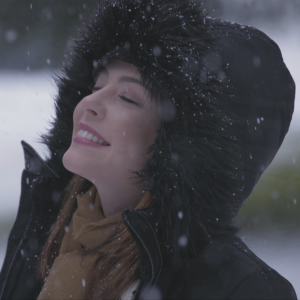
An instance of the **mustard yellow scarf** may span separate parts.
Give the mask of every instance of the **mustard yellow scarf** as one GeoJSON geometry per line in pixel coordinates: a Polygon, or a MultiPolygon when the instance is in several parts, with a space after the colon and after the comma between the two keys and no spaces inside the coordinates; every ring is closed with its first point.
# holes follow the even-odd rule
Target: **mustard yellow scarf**
{"type": "MultiPolygon", "coordinates": [[[[97,254],[89,255],[82,259],[81,252],[82,248],[90,248],[100,244],[108,238],[121,220],[121,212],[105,218],[102,212],[101,202],[95,186],[93,186],[87,193],[77,196],[77,200],[78,208],[74,213],[71,221],[69,225],[65,230],[65,234],[61,246],[59,254],[53,264],[49,275],[46,280],[38,299],[38,300],[65,299],[85,299],[85,290],[89,276],[98,256],[97,254]]],[[[116,248],[120,246],[120,240],[116,239],[113,243],[100,250],[109,253],[115,251],[116,248]]]]}

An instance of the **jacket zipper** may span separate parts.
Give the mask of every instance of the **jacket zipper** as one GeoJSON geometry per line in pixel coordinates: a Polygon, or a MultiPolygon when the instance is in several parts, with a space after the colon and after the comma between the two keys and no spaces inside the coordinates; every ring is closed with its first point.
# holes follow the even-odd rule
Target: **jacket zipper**
{"type": "Polygon", "coordinates": [[[142,297],[145,293],[145,292],[153,281],[154,279],[154,266],[153,261],[151,257],[150,253],[148,249],[145,245],[143,241],[131,224],[128,221],[126,222],[128,225],[132,230],[140,241],[147,253],[151,263],[152,275],[150,282],[148,283],[141,296],[142,297]]]}
{"type": "Polygon", "coordinates": [[[161,251],[158,241],[157,237],[153,228],[145,212],[141,211],[140,212],[140,213],[144,218],[147,222],[152,231],[155,238],[156,243],[159,250],[160,260],[160,268],[157,276],[154,282],[154,287],[156,283],[158,278],[159,278],[160,274],[162,270],[162,265],[163,263],[161,251]]]}
{"type": "Polygon", "coordinates": [[[29,221],[27,225],[24,233],[21,239],[15,252],[11,262],[4,282],[3,285],[0,296],[0,300],[1,300],[3,295],[6,284],[11,270],[15,260],[17,254],[20,249],[21,246],[26,236],[27,231],[28,231],[31,220],[32,214],[32,212],[31,212],[29,221]]]}
{"type": "Polygon", "coordinates": [[[139,211],[139,214],[145,219],[152,231],[155,238],[156,243],[159,250],[160,260],[160,270],[154,281],[154,266],[152,258],[149,250],[148,249],[145,245],[142,239],[137,233],[136,231],[133,227],[128,221],[126,222],[138,238],[146,251],[148,255],[151,265],[152,272],[152,276],[150,281],[147,285],[140,297],[142,297],[151,284],[154,282],[152,289],[155,287],[157,280],[161,272],[162,268],[162,256],[160,248],[157,237],[153,228],[147,216],[143,211],[139,211]]]}

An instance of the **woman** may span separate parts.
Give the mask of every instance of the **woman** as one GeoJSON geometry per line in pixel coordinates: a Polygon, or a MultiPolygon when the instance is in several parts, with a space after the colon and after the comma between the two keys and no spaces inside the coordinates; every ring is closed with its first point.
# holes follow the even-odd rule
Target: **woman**
{"type": "Polygon", "coordinates": [[[245,299],[296,299],[296,295],[290,283],[253,254],[238,237],[234,219],[240,207],[276,154],[288,130],[294,107],[295,85],[283,61],[278,46],[264,34],[256,29],[207,17],[202,6],[191,1],[149,1],[119,0],[112,3],[108,1],[98,8],[94,18],[86,26],[66,60],[64,74],[58,81],[59,92],[56,101],[56,116],[51,130],[43,139],[52,154],[46,162],[42,161],[32,148],[23,141],[26,163],[22,178],[22,194],[17,220],[10,235],[7,254],[1,275],[1,299],[245,299]]]}

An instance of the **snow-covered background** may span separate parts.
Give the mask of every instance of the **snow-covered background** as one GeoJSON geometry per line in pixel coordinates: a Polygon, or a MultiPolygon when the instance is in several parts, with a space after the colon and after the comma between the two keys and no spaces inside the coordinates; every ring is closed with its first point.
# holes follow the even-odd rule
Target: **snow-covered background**
{"type": "MultiPolygon", "coordinates": [[[[43,158],[47,154],[44,146],[38,143],[39,135],[45,131],[54,112],[52,99],[56,92],[54,82],[49,71],[14,71],[0,69],[0,160],[1,174],[0,172],[1,199],[0,222],[0,267],[4,258],[8,234],[17,212],[20,190],[20,179],[24,164],[24,159],[20,141],[24,140],[33,146],[43,158]]],[[[291,231],[282,231],[280,235],[272,231],[268,234],[263,233],[259,235],[249,232],[244,238],[249,247],[261,258],[285,277],[294,285],[298,295],[300,295],[300,258],[299,254],[300,240],[299,227],[291,231]]],[[[291,29],[279,35],[270,29],[267,33],[280,45],[285,62],[294,78],[296,84],[300,85],[300,61],[299,57],[300,41],[300,36],[297,31],[291,29]]],[[[296,159],[300,159],[300,100],[297,94],[295,112],[290,130],[281,149],[272,165],[291,163],[296,159]]]]}

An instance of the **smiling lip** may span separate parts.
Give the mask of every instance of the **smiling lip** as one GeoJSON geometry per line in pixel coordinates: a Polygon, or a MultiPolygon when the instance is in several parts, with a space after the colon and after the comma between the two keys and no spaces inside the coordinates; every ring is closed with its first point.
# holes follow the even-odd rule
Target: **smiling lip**
{"type": "Polygon", "coordinates": [[[101,139],[110,145],[96,130],[88,125],[81,122],[79,122],[79,129],[85,130],[91,133],[100,139],[101,139]]]}

